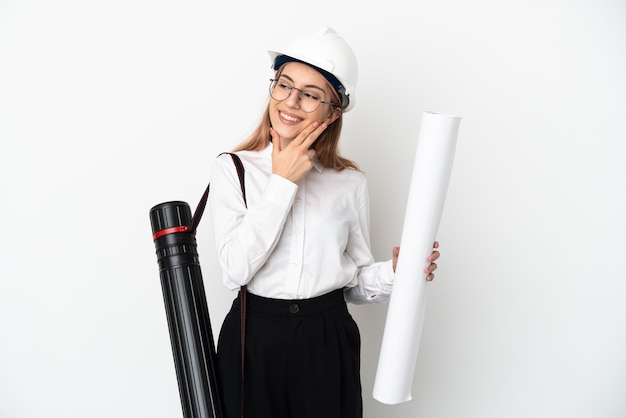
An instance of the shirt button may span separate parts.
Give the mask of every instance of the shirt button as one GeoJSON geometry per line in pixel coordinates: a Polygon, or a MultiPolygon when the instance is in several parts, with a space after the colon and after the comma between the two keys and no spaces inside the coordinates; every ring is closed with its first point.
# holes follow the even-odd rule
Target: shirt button
{"type": "Polygon", "coordinates": [[[290,313],[295,314],[299,312],[299,308],[298,304],[294,303],[289,306],[289,309],[290,313]]]}

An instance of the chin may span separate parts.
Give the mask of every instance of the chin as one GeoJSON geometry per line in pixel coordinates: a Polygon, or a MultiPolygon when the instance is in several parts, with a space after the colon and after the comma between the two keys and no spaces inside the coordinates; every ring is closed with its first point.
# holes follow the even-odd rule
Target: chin
{"type": "Polygon", "coordinates": [[[291,141],[296,137],[299,132],[295,132],[291,129],[285,129],[284,127],[280,128],[281,127],[277,128],[273,128],[278,134],[283,141],[291,141]]]}

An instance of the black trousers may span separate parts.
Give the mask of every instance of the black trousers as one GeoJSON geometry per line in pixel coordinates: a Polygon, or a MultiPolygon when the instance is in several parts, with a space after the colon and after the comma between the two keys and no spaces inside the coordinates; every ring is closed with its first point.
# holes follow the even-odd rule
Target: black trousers
{"type": "MultiPolygon", "coordinates": [[[[362,418],[362,401],[360,377],[360,334],[357,326],[347,309],[341,289],[323,296],[304,300],[289,300],[269,299],[247,293],[247,310],[244,376],[244,418],[362,418]]],[[[240,308],[237,297],[223,323],[218,342],[218,362],[223,398],[225,418],[239,418],[241,406],[240,308]]]]}

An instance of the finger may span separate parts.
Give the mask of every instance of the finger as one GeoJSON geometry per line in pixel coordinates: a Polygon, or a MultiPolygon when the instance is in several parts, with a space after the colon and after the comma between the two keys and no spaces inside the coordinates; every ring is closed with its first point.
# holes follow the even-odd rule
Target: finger
{"type": "Polygon", "coordinates": [[[270,128],[270,134],[272,138],[272,142],[273,146],[272,151],[272,159],[273,163],[278,160],[279,153],[282,151],[280,137],[277,131],[276,131],[272,128],[270,128]]]}
{"type": "Polygon", "coordinates": [[[433,248],[439,248],[439,243],[438,241],[434,241],[433,248]]]}
{"type": "Polygon", "coordinates": [[[302,144],[303,147],[310,148],[320,135],[325,131],[329,124],[325,121],[317,126],[313,131],[313,132],[309,134],[302,144]]]}
{"type": "Polygon", "coordinates": [[[274,152],[277,153],[281,151],[281,143],[279,134],[272,128],[270,127],[269,131],[272,138],[273,148],[274,152]]]}
{"type": "Polygon", "coordinates": [[[329,124],[325,122],[321,123],[316,121],[303,130],[299,137],[291,143],[295,146],[301,147],[308,150],[315,141],[324,131],[329,124]]]}
{"type": "Polygon", "coordinates": [[[432,281],[434,278],[434,274],[430,273],[432,274],[428,274],[428,276],[426,278],[427,281],[432,281]]]}
{"type": "Polygon", "coordinates": [[[399,253],[399,247],[394,247],[392,251],[392,266],[394,273],[396,270],[396,269],[399,253]]]}
{"type": "Polygon", "coordinates": [[[435,271],[436,269],[437,271],[438,265],[435,263],[431,263],[427,270],[428,270],[429,273],[431,273],[435,271]]]}
{"type": "Polygon", "coordinates": [[[433,251],[429,257],[428,257],[427,261],[431,262],[436,260],[440,257],[440,253],[437,251],[433,251]]]}
{"type": "Polygon", "coordinates": [[[429,275],[433,275],[434,276],[432,273],[436,270],[437,270],[437,264],[433,263],[432,263],[423,271],[429,275]]]}
{"type": "Polygon", "coordinates": [[[320,123],[319,121],[316,121],[307,126],[306,126],[294,140],[290,142],[289,146],[298,147],[302,145],[315,130],[315,129],[319,127],[320,123]]]}

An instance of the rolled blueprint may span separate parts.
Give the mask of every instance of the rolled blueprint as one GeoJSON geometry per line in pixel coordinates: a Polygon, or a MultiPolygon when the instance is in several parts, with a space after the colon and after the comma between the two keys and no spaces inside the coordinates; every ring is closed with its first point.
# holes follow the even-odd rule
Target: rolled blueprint
{"type": "Polygon", "coordinates": [[[374,399],[387,404],[396,404],[412,400],[411,390],[423,326],[426,303],[426,275],[425,270],[429,263],[427,259],[432,250],[442,213],[452,168],[461,117],[430,112],[423,112],[400,244],[401,249],[396,268],[394,286],[390,298],[373,392],[374,399]]]}

